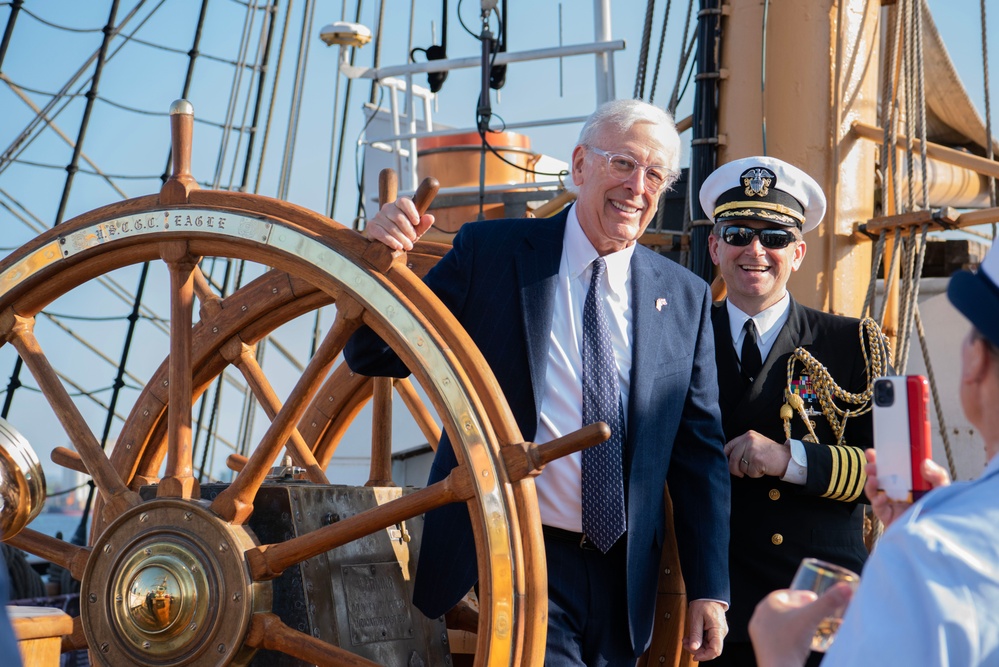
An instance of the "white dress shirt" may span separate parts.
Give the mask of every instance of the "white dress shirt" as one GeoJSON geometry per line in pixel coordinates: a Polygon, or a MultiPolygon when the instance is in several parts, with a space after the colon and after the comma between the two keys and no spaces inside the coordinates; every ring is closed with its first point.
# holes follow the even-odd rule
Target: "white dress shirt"
{"type": "MultiPolygon", "coordinates": [[[[549,341],[545,385],[535,441],[541,444],[582,428],[582,312],[592,273],[592,263],[599,255],[581,229],[574,205],[568,212],[554,302],[553,320],[549,341]]],[[[606,310],[618,370],[623,411],[627,418],[632,359],[631,346],[632,313],[630,307],[630,262],[635,249],[635,245],[605,256],[606,268],[598,304],[606,310]]],[[[542,524],[582,533],[581,487],[581,453],[575,453],[549,463],[536,479],[536,486],[542,524]]]]}
{"type": "Polygon", "coordinates": [[[790,299],[786,291],[781,300],[772,306],[752,317],[742,311],[729,300],[726,301],[733,343],[737,356],[741,355],[742,342],[745,337],[744,327],[746,320],[752,319],[757,330],[761,360],[765,361],[776,340],[777,335],[789,317],[790,299]]]}

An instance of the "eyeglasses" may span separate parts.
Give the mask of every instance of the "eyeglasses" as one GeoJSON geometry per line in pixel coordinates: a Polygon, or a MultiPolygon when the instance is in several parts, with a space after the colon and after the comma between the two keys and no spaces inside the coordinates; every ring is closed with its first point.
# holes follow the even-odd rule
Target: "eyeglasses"
{"type": "Polygon", "coordinates": [[[789,229],[756,229],[745,226],[732,226],[724,226],[721,231],[721,237],[727,244],[738,247],[743,247],[751,244],[754,236],[758,236],[763,247],[769,249],[783,249],[797,240],[794,232],[789,229]]]}
{"type": "Polygon", "coordinates": [[[621,181],[629,179],[638,168],[644,171],[644,186],[646,191],[653,194],[658,193],[673,182],[673,172],[667,167],[663,165],[644,165],[628,155],[611,153],[591,146],[585,146],[589,150],[605,158],[610,176],[621,181]]]}

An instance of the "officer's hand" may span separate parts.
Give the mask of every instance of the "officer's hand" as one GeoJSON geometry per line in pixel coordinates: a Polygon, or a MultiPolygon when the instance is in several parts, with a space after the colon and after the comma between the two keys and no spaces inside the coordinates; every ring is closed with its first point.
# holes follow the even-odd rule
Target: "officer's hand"
{"type": "Polygon", "coordinates": [[[786,472],[791,456],[790,447],[772,440],[755,431],[750,430],[725,444],[724,451],[729,460],[729,468],[732,476],[757,478],[767,475],[782,477],[786,472]]]}

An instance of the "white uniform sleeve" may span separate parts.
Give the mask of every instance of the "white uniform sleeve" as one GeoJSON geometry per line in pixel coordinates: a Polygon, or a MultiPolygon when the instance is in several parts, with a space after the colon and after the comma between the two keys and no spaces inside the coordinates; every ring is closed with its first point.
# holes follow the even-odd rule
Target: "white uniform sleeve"
{"type": "MultiPolygon", "coordinates": [[[[863,570],[861,583],[848,609],[834,643],[822,663],[822,667],[854,667],[858,665],[883,665],[968,666],[980,664],[980,630],[972,590],[981,577],[968,553],[943,529],[925,515],[917,521],[904,519],[885,533],[863,570]]],[[[987,566],[994,571],[994,563],[987,566]]]]}

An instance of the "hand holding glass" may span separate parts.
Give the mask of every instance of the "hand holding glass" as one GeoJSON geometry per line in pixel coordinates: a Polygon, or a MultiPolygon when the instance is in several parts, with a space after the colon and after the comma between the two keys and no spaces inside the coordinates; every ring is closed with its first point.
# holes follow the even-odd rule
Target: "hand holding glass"
{"type": "MultiPolygon", "coordinates": [[[[821,596],[827,589],[840,582],[846,582],[855,592],[860,580],[860,576],[852,571],[834,564],[813,558],[804,558],[801,563],[791,583],[790,588],[796,590],[810,590],[821,596]]],[[[824,652],[829,648],[842,621],[842,617],[845,610],[845,606],[836,610],[833,615],[824,619],[819,625],[812,639],[811,646],[812,651],[824,652]]]]}

